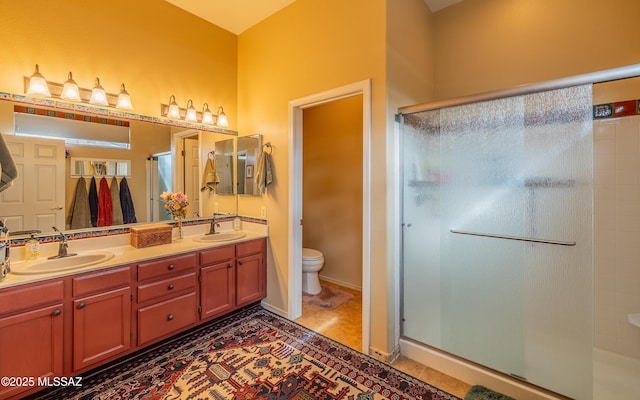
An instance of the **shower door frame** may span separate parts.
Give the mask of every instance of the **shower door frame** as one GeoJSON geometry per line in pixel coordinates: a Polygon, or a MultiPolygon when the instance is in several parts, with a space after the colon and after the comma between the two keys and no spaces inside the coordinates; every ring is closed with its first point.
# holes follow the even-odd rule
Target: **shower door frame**
{"type": "MultiPolygon", "coordinates": [[[[544,389],[515,379],[492,369],[454,355],[404,336],[400,322],[398,322],[400,331],[399,344],[402,354],[422,363],[435,366],[440,371],[465,381],[489,386],[506,394],[520,399],[556,399],[555,394],[544,389]]],[[[543,82],[445,100],[402,107],[398,109],[398,115],[401,119],[405,115],[497,99],[531,94],[583,85],[601,83],[631,78],[640,77],[640,64],[626,66],[543,82]]],[[[395,233],[399,247],[398,267],[400,272],[400,292],[397,298],[399,302],[400,316],[404,315],[403,304],[403,263],[404,255],[402,217],[405,210],[401,209],[395,233]]],[[[402,187],[403,178],[401,168],[397,168],[396,173],[398,203],[404,208],[404,201],[402,187]]],[[[397,147],[396,157],[399,163],[402,158],[402,144],[397,147]]]]}

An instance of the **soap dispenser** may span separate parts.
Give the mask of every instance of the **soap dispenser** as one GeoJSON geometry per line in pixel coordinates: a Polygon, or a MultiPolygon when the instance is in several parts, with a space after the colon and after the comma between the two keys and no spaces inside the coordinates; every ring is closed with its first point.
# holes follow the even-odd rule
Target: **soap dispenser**
{"type": "Polygon", "coordinates": [[[37,259],[39,256],[39,243],[38,241],[32,233],[30,240],[26,242],[25,249],[25,260],[37,259]]]}

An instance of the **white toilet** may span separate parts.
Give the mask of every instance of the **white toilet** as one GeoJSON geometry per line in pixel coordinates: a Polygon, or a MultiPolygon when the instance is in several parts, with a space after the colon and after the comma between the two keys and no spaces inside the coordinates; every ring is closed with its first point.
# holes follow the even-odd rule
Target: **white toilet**
{"type": "Polygon", "coordinates": [[[320,293],[321,289],[318,273],[322,268],[324,264],[324,258],[322,252],[314,249],[306,248],[302,248],[302,288],[303,292],[314,295],[320,293]]]}

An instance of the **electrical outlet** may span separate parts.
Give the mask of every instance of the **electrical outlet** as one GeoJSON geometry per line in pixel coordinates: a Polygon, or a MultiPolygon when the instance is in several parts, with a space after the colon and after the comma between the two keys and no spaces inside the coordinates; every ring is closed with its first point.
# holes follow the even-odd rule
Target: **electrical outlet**
{"type": "Polygon", "coordinates": [[[267,210],[266,206],[262,206],[260,212],[260,214],[261,218],[266,219],[267,215],[267,210]]]}
{"type": "Polygon", "coordinates": [[[220,203],[216,202],[214,204],[214,211],[216,214],[219,210],[219,204],[220,203]]]}

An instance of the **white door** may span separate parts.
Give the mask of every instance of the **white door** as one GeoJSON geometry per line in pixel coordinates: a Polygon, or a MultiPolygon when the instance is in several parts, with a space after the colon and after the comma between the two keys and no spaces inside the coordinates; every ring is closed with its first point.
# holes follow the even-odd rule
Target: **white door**
{"type": "Polygon", "coordinates": [[[185,153],[184,162],[184,171],[185,175],[184,180],[184,190],[187,197],[190,202],[188,219],[189,218],[193,217],[194,213],[199,211],[200,194],[199,165],[199,143],[197,135],[196,137],[185,138],[184,143],[184,149],[185,153]]]}
{"type": "Polygon", "coordinates": [[[53,226],[65,229],[65,149],[63,140],[58,140],[8,135],[3,135],[16,164],[18,172],[18,177],[11,187],[0,193],[0,218],[6,218],[6,223],[11,232],[36,229],[45,232],[49,232],[53,226]]]}

